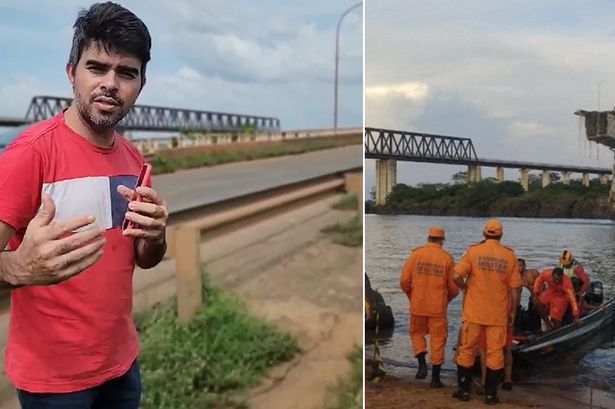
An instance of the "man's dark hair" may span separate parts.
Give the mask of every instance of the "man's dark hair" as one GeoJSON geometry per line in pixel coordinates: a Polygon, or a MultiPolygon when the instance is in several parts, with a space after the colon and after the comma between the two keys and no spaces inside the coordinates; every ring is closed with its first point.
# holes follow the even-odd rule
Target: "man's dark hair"
{"type": "Polygon", "coordinates": [[[522,264],[526,265],[526,263],[525,259],[521,258],[516,259],[518,260],[518,263],[524,263],[522,264]]]}
{"type": "Polygon", "coordinates": [[[93,42],[103,47],[106,52],[119,51],[133,55],[141,60],[141,80],[143,85],[145,78],[146,64],[150,60],[151,38],[149,32],[145,24],[133,13],[120,5],[112,2],[93,4],[88,10],[82,9],[75,22],[73,40],[69,58],[69,63],[76,67],[84,50],[93,42]]]}
{"type": "Polygon", "coordinates": [[[562,277],[563,275],[563,269],[559,267],[557,267],[553,269],[552,273],[553,275],[557,275],[558,277],[562,277]]]}
{"type": "Polygon", "coordinates": [[[436,237],[430,236],[428,238],[428,242],[438,243],[442,243],[444,240],[444,239],[440,237],[436,237]]]}

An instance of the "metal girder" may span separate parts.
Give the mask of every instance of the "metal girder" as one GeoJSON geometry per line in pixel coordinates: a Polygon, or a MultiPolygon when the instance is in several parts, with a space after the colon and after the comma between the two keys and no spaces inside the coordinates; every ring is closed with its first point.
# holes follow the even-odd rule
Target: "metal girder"
{"type": "Polygon", "coordinates": [[[477,164],[478,159],[471,139],[438,135],[373,128],[365,128],[365,157],[375,159],[393,159],[397,160],[452,164],[477,164]]]}
{"type": "Polygon", "coordinates": [[[604,175],[612,173],[613,169],[583,166],[571,166],[556,164],[478,158],[473,145],[471,139],[411,132],[407,132],[376,128],[365,128],[365,158],[372,159],[382,159],[449,164],[512,168],[554,171],[566,171],[604,175]]]}
{"type": "MultiPolygon", "coordinates": [[[[199,131],[232,132],[240,131],[247,126],[260,132],[277,131],[281,128],[279,118],[238,114],[182,109],[143,105],[135,105],[131,111],[117,125],[124,130],[164,131],[199,131]]],[[[55,115],[67,108],[72,102],[71,98],[44,96],[34,96],[26,114],[26,120],[34,122],[46,119],[55,115]]]]}

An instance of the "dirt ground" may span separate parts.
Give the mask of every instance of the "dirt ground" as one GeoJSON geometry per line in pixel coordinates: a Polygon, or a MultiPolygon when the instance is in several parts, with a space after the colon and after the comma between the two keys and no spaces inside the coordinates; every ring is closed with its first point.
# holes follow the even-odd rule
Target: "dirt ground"
{"type": "MultiPolygon", "coordinates": [[[[402,378],[386,375],[379,383],[366,382],[365,395],[365,409],[412,409],[416,408],[435,409],[466,409],[480,407],[485,407],[482,395],[472,393],[470,402],[461,402],[455,399],[451,395],[456,389],[456,380],[453,374],[446,374],[442,380],[445,385],[443,389],[429,389],[429,379],[420,381],[411,376],[402,378]]],[[[528,385],[514,385],[513,391],[506,391],[499,388],[498,393],[501,403],[495,406],[500,409],[520,409],[531,408],[554,409],[576,409],[585,408],[600,409],[615,408],[613,400],[607,394],[596,391],[591,396],[587,396],[587,388],[580,391],[563,390],[552,384],[528,385]]]]}
{"type": "Polygon", "coordinates": [[[334,244],[323,234],[319,234],[317,239],[272,264],[238,280],[225,280],[228,287],[245,301],[252,313],[267,320],[296,337],[302,352],[291,361],[274,369],[266,381],[250,393],[249,408],[254,409],[322,409],[333,399],[335,387],[351,372],[351,365],[347,358],[354,349],[362,345],[362,249],[346,247],[334,244]]]}
{"type": "MultiPolygon", "coordinates": [[[[365,409],[387,409],[391,408],[402,409],[418,408],[433,409],[464,409],[484,406],[483,396],[473,394],[470,402],[460,402],[450,396],[456,389],[452,380],[443,380],[445,387],[441,389],[430,389],[428,381],[418,381],[413,378],[406,380],[386,375],[380,383],[375,384],[370,382],[366,382],[365,403],[365,409]]],[[[540,405],[530,403],[522,404],[516,399],[511,399],[507,393],[498,392],[501,402],[496,408],[505,409],[540,408],[540,405]]]]}

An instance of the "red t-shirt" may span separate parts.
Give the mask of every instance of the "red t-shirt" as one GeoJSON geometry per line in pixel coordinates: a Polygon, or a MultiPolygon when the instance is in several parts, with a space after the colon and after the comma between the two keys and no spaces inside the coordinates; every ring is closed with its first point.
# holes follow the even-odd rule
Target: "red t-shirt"
{"type": "Polygon", "coordinates": [[[27,225],[39,209],[43,190],[52,196],[56,207],[55,222],[83,215],[96,215],[96,223],[106,228],[104,254],[96,264],[74,277],[58,285],[27,287],[13,290],[11,297],[10,324],[5,366],[6,372],[17,388],[36,393],[60,393],[78,391],[99,385],[126,372],[138,354],[138,339],[132,316],[132,279],[135,262],[133,239],[122,235],[121,226],[128,203],[116,190],[118,185],[134,186],[144,160],[136,148],[116,133],[114,145],[109,148],[98,147],[66,126],[63,113],[26,129],[0,156],[0,220],[16,228],[17,234],[8,244],[12,251],[19,246],[27,225]]]}

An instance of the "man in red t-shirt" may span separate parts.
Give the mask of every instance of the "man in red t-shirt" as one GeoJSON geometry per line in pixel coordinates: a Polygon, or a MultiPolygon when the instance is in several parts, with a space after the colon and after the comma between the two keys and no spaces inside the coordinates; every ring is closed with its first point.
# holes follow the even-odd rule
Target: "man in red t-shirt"
{"type": "Polygon", "coordinates": [[[96,4],[80,13],[76,21],[72,47],[66,71],[74,91],[74,100],[66,112],[28,128],[7,148],[0,158],[0,249],[8,245],[10,251],[0,253],[0,276],[2,285],[12,288],[9,335],[5,362],[7,374],[16,386],[22,408],[96,408],[137,409],[140,401],[141,385],[137,362],[138,340],[132,316],[132,277],[135,264],[143,268],[153,267],[161,261],[166,250],[165,229],[168,213],[165,203],[151,187],[138,187],[142,201],[132,201],[134,191],[126,186],[134,186],[144,161],[137,149],[115,131],[116,125],[132,108],[145,83],[145,67],[150,58],[151,39],[147,28],[139,18],[121,6],[110,2],[96,4]],[[136,227],[122,230],[124,218],[134,222],[136,227]]]}

